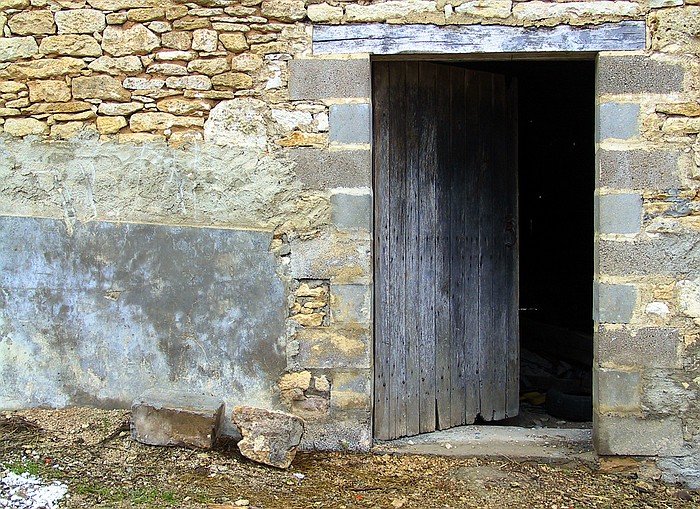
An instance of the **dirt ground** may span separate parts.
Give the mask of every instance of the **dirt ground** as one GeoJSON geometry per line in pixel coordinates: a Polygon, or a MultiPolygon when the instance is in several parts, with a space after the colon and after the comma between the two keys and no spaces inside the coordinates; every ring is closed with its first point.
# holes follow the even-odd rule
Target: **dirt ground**
{"type": "Polygon", "coordinates": [[[222,440],[212,452],[148,446],[133,441],[128,433],[129,412],[75,408],[66,410],[37,410],[0,413],[0,462],[5,469],[17,473],[28,472],[46,480],[58,480],[69,486],[68,497],[62,500],[61,508],[124,508],[129,507],[230,509],[247,505],[259,508],[519,508],[688,508],[700,506],[700,494],[654,480],[653,475],[642,478],[630,473],[615,473],[579,463],[556,465],[506,460],[463,459],[417,456],[364,455],[344,453],[298,454],[291,468],[283,471],[255,464],[240,456],[234,442],[222,440]]]}

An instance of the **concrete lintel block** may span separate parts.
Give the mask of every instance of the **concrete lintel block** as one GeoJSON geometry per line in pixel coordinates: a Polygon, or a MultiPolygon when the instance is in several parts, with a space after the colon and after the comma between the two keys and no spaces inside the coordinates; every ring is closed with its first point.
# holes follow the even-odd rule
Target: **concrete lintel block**
{"type": "Polygon", "coordinates": [[[370,94],[371,67],[369,59],[350,59],[346,60],[324,59],[299,59],[290,61],[289,84],[289,95],[292,100],[304,100],[334,98],[369,98],[370,94]]]}
{"type": "Polygon", "coordinates": [[[145,392],[132,403],[131,432],[133,438],[140,442],[152,445],[171,446],[183,446],[210,449],[220,434],[224,412],[224,402],[206,395],[182,392],[167,389],[155,388],[145,392]]]}
{"type": "Polygon", "coordinates": [[[594,383],[596,384],[598,397],[597,402],[599,412],[603,413],[610,412],[639,412],[641,409],[641,379],[639,371],[622,371],[613,369],[597,368],[594,371],[594,383]]]}
{"type": "Polygon", "coordinates": [[[631,319],[636,306],[637,294],[637,290],[635,286],[629,285],[603,284],[599,283],[595,285],[594,294],[597,298],[597,306],[594,306],[594,318],[597,322],[604,323],[629,323],[631,319]]]}
{"type": "MultiPolygon", "coordinates": [[[[682,65],[663,62],[644,55],[613,55],[607,54],[598,58],[598,90],[600,94],[637,94],[641,93],[664,94],[683,91],[684,70],[682,65]]],[[[669,3],[669,0],[655,0],[656,4],[669,3]]],[[[671,0],[671,2],[679,2],[671,5],[682,5],[682,0],[671,0]]],[[[657,5],[661,7],[666,5],[657,5]]]]}
{"type": "Polygon", "coordinates": [[[337,227],[343,229],[361,229],[369,231],[371,229],[372,209],[373,204],[371,195],[367,193],[353,194],[342,192],[331,194],[331,221],[337,227]]]}
{"type": "Polygon", "coordinates": [[[640,135],[639,125],[640,105],[632,103],[603,103],[598,108],[598,140],[601,141],[607,139],[630,139],[640,135]]]}
{"type": "Polygon", "coordinates": [[[595,413],[594,418],[594,446],[597,453],[603,455],[661,456],[677,456],[682,454],[684,444],[682,423],[679,419],[673,418],[654,419],[635,416],[617,416],[595,413]]]}
{"type": "Polygon", "coordinates": [[[598,233],[625,234],[632,234],[639,233],[641,228],[642,208],[642,195],[629,193],[631,194],[620,194],[602,195],[598,197],[598,233]]]}
{"type": "Polygon", "coordinates": [[[372,163],[370,150],[353,150],[331,151],[325,149],[297,148],[289,150],[289,155],[296,164],[295,172],[305,189],[325,190],[335,188],[345,188],[370,187],[372,183],[372,163]]]}
{"type": "Polygon", "coordinates": [[[358,104],[335,104],[330,106],[330,141],[340,143],[370,143],[371,139],[371,114],[370,105],[366,103],[358,104]]]}
{"type": "Polygon", "coordinates": [[[602,329],[595,333],[596,357],[598,365],[634,366],[642,368],[675,368],[680,367],[680,361],[678,353],[680,339],[677,328],[664,328],[648,327],[635,330],[626,328],[613,330],[602,329]],[[653,351],[653,355],[648,354],[653,351]]]}

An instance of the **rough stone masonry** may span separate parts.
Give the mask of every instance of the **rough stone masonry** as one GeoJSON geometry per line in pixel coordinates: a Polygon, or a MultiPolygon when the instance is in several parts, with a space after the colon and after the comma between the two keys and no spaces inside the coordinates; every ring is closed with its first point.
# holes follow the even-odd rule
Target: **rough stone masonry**
{"type": "Polygon", "coordinates": [[[646,49],[598,54],[596,285],[595,434],[599,453],[654,456],[667,477],[700,486],[700,333],[699,197],[700,157],[700,4],[698,0],[585,1],[437,0],[357,1],[251,0],[0,0],[0,297],[0,407],[88,405],[125,407],[148,386],[205,392],[234,405],[262,406],[301,414],[307,424],[304,448],[367,450],[371,442],[372,236],[370,56],[366,54],[317,55],[311,50],[315,25],[408,24],[447,26],[589,27],[634,20],[646,23],[646,49]]]}

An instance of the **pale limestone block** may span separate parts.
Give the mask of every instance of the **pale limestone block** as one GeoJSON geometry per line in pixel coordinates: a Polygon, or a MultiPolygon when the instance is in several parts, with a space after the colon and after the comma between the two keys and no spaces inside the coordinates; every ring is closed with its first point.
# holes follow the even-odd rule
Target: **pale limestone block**
{"type": "Polygon", "coordinates": [[[639,3],[623,1],[600,1],[556,3],[535,0],[527,2],[514,4],[512,14],[519,20],[528,22],[545,20],[550,24],[555,24],[563,20],[571,23],[582,22],[595,18],[612,17],[616,18],[637,17],[641,15],[639,3]]]}
{"type": "Polygon", "coordinates": [[[116,57],[130,55],[144,55],[149,53],[160,45],[158,36],[143,25],[137,24],[132,27],[127,29],[118,28],[112,25],[106,27],[103,34],[102,47],[104,51],[116,57]]]}
{"type": "Polygon", "coordinates": [[[128,9],[142,8],[155,7],[159,7],[163,4],[162,0],[88,0],[88,3],[94,8],[103,11],[118,11],[128,9]]]}
{"type": "Polygon", "coordinates": [[[57,25],[59,34],[91,34],[97,32],[102,32],[106,26],[106,17],[104,13],[93,9],[77,9],[73,10],[57,11],[54,16],[56,25],[57,25]]]}
{"type": "Polygon", "coordinates": [[[118,143],[127,143],[139,145],[152,143],[165,142],[166,140],[165,136],[161,134],[149,133],[120,133],[118,137],[118,143]]]}
{"type": "Polygon", "coordinates": [[[15,81],[0,81],[0,93],[17,93],[23,91],[27,89],[27,85],[23,83],[15,81]]]}
{"type": "Polygon", "coordinates": [[[87,77],[77,77],[72,80],[72,91],[73,97],[80,99],[98,99],[122,102],[126,102],[130,101],[131,96],[128,90],[123,87],[121,81],[115,78],[108,76],[91,76],[87,77]]]}
{"type": "Polygon", "coordinates": [[[60,35],[44,37],[39,47],[39,51],[44,54],[82,57],[87,56],[97,57],[102,55],[102,50],[97,40],[91,36],[87,35],[74,35],[60,35]]]}
{"type": "Polygon", "coordinates": [[[319,23],[334,23],[342,21],[343,9],[341,6],[332,6],[326,3],[322,3],[320,4],[313,4],[308,6],[308,16],[311,21],[319,23]]]}
{"type": "Polygon", "coordinates": [[[97,129],[102,134],[114,134],[120,131],[124,126],[125,128],[128,124],[124,116],[105,116],[103,117],[98,117],[96,121],[97,129]]]}
{"type": "Polygon", "coordinates": [[[210,52],[215,52],[218,45],[218,35],[216,31],[207,29],[194,30],[192,37],[192,49],[199,51],[210,52]]]}
{"type": "Polygon", "coordinates": [[[248,49],[248,44],[246,38],[243,33],[235,32],[233,33],[225,33],[219,34],[219,39],[224,47],[229,51],[235,53],[239,53],[248,49]]]}
{"type": "Polygon", "coordinates": [[[506,18],[510,16],[512,7],[512,0],[470,0],[454,8],[454,11],[459,14],[473,15],[474,16],[488,18],[506,18]]]}
{"type": "Polygon", "coordinates": [[[103,56],[90,63],[88,67],[93,71],[103,73],[114,75],[120,75],[124,74],[128,76],[139,74],[143,71],[143,66],[141,60],[136,56],[127,56],[115,58],[107,56],[103,56]]]}
{"type": "Polygon", "coordinates": [[[140,22],[145,22],[157,20],[164,18],[165,14],[165,9],[157,7],[151,8],[144,8],[130,9],[127,13],[127,18],[129,21],[140,22]]]}
{"type": "Polygon", "coordinates": [[[14,61],[20,59],[24,59],[29,58],[38,53],[38,47],[34,37],[11,37],[7,38],[0,38],[0,62],[14,61]]]}
{"type": "Polygon", "coordinates": [[[191,73],[199,73],[211,76],[229,71],[231,68],[227,58],[215,58],[213,59],[200,59],[191,61],[187,66],[187,70],[191,73]]]}
{"type": "Polygon", "coordinates": [[[163,51],[158,51],[155,55],[156,60],[168,61],[175,60],[180,60],[188,62],[196,58],[196,53],[191,51],[175,50],[167,50],[163,51]]]}
{"type": "Polygon", "coordinates": [[[205,91],[209,90],[213,87],[211,81],[208,76],[196,75],[189,75],[191,76],[175,77],[168,77],[166,80],[166,87],[173,89],[181,89],[205,91]]]}
{"type": "Polygon", "coordinates": [[[231,62],[231,69],[234,71],[247,72],[254,71],[260,68],[263,63],[263,59],[258,55],[250,53],[246,53],[232,57],[231,62]]]}
{"type": "Polygon", "coordinates": [[[169,63],[159,63],[151,65],[147,68],[147,73],[152,74],[158,74],[168,76],[182,76],[188,74],[187,67],[179,64],[169,63]]]}
{"type": "Polygon", "coordinates": [[[160,131],[174,127],[188,127],[203,126],[204,120],[200,117],[182,117],[162,112],[154,112],[150,113],[135,113],[130,117],[129,122],[130,129],[134,132],[160,131]]]}
{"type": "Polygon", "coordinates": [[[211,79],[212,86],[217,89],[232,89],[237,90],[250,88],[252,86],[253,82],[252,78],[245,73],[229,72],[214,76],[211,79]]]}
{"type": "Polygon", "coordinates": [[[263,16],[285,22],[293,22],[303,20],[306,16],[305,4],[303,0],[267,0],[262,2],[261,11],[263,16]]]}
{"type": "Polygon", "coordinates": [[[242,148],[254,148],[264,150],[267,143],[267,131],[263,117],[269,107],[262,101],[250,98],[239,98],[221,102],[212,109],[204,126],[204,136],[206,142],[221,145],[230,145],[242,148]]]}
{"type": "Polygon", "coordinates": [[[44,59],[26,62],[11,63],[5,70],[5,74],[7,78],[20,80],[43,79],[77,74],[87,66],[82,59],[78,59],[71,57],[63,57],[54,59],[44,59]]]}
{"type": "Polygon", "coordinates": [[[192,100],[177,98],[171,98],[169,99],[164,99],[156,103],[158,111],[160,111],[177,115],[190,115],[199,112],[205,112],[211,110],[211,105],[207,102],[203,100],[192,100]]]}
{"type": "Polygon", "coordinates": [[[38,102],[42,101],[47,102],[68,102],[71,98],[71,92],[69,87],[64,80],[42,80],[38,81],[33,81],[28,83],[29,91],[29,97],[31,102],[38,102]]]}
{"type": "Polygon", "coordinates": [[[30,0],[0,0],[0,10],[13,9],[24,9],[30,5],[30,0]]]}
{"type": "Polygon", "coordinates": [[[3,126],[5,132],[13,136],[20,137],[31,135],[44,135],[49,134],[49,127],[45,122],[32,118],[7,118],[3,126]]]}
{"type": "Polygon", "coordinates": [[[112,116],[123,116],[132,114],[143,109],[144,105],[140,102],[118,103],[110,103],[102,102],[97,109],[99,114],[112,116]]]}
{"type": "Polygon", "coordinates": [[[124,79],[123,83],[123,87],[130,90],[157,90],[162,88],[165,84],[164,80],[157,79],[139,78],[133,77],[129,77],[124,79]]]}
{"type": "Polygon", "coordinates": [[[58,123],[51,126],[50,133],[51,138],[63,140],[68,140],[75,137],[84,135],[86,131],[90,132],[95,130],[94,126],[88,125],[80,121],[70,121],[63,123],[58,123]]]}
{"type": "Polygon", "coordinates": [[[345,10],[348,21],[355,22],[381,22],[390,19],[398,19],[412,13],[419,13],[442,12],[438,11],[436,2],[424,0],[400,0],[398,1],[391,1],[363,6],[354,4],[346,6],[345,10]]]}
{"type": "Polygon", "coordinates": [[[56,27],[54,23],[54,16],[52,12],[48,10],[34,10],[30,11],[23,11],[16,14],[9,19],[8,25],[14,35],[43,35],[56,33],[56,27]]]}
{"type": "Polygon", "coordinates": [[[172,30],[172,26],[170,23],[162,21],[153,21],[149,23],[148,22],[147,26],[150,30],[156,33],[161,34],[168,32],[172,30]]]}
{"type": "Polygon", "coordinates": [[[313,121],[313,115],[309,112],[294,110],[290,111],[278,109],[271,109],[271,115],[274,120],[283,127],[288,130],[292,130],[301,126],[309,126],[313,121]]]}
{"type": "Polygon", "coordinates": [[[162,34],[161,39],[163,47],[170,48],[178,50],[187,50],[191,48],[191,35],[189,32],[179,31],[175,31],[162,34]]]}
{"type": "Polygon", "coordinates": [[[176,131],[171,134],[168,139],[168,145],[174,147],[180,147],[186,145],[202,142],[203,140],[203,135],[201,131],[189,130],[184,130],[182,131],[176,131]]]}

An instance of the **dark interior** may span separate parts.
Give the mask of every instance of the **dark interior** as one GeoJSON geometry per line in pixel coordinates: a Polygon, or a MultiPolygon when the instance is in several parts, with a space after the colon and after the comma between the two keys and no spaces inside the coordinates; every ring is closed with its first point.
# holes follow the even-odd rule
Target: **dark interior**
{"type": "Polygon", "coordinates": [[[590,408],[590,391],[593,350],[592,345],[593,218],[594,168],[594,61],[528,61],[476,63],[463,63],[465,67],[506,74],[518,80],[519,128],[520,302],[521,342],[521,414],[512,425],[562,425],[564,420],[587,420],[580,416],[572,419],[566,413],[547,422],[547,416],[531,417],[531,413],[542,413],[560,394],[550,395],[546,404],[543,400],[548,391],[564,391],[566,397],[581,397],[572,404],[590,408]]]}

